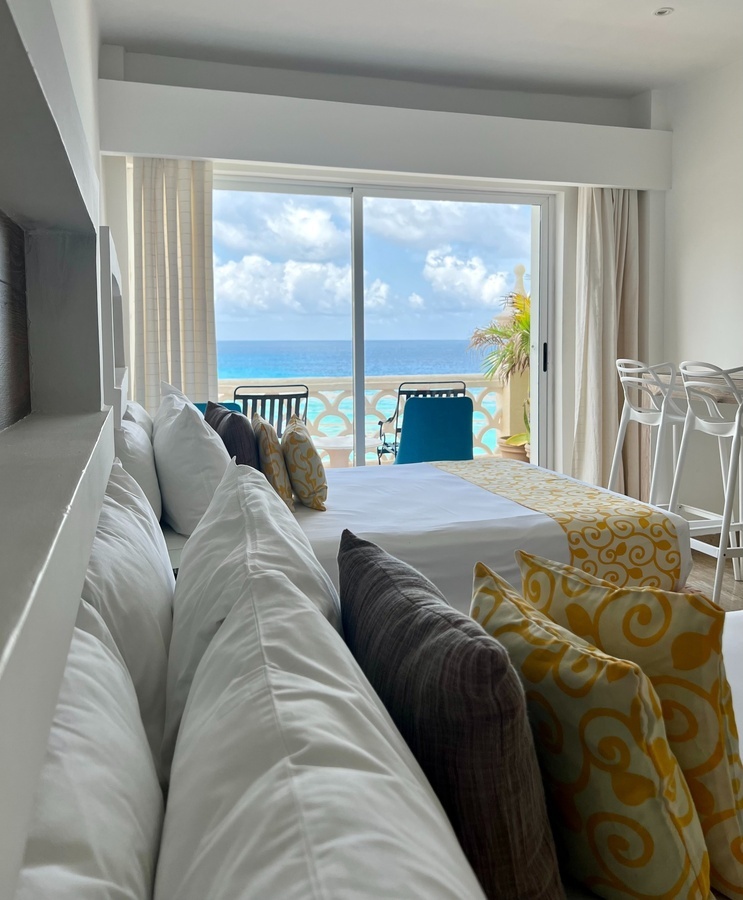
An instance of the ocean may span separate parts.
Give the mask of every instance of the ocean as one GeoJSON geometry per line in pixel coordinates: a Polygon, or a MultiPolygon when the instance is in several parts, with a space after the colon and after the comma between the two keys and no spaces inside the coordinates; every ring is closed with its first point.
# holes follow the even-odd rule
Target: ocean
{"type": "MultiPolygon", "coordinates": [[[[269,379],[296,381],[312,378],[352,377],[352,346],[350,341],[218,341],[218,378],[223,379],[237,379],[247,384],[269,379]]],[[[375,341],[365,341],[365,373],[369,377],[393,375],[414,380],[418,376],[477,375],[481,373],[481,353],[470,350],[467,340],[419,340],[375,341]]],[[[353,422],[353,401],[350,395],[340,401],[339,409],[344,418],[327,413],[325,400],[311,395],[308,407],[308,421],[313,422],[320,417],[322,433],[332,436],[348,431],[346,422],[353,422]]],[[[396,400],[394,394],[380,398],[376,404],[378,412],[386,417],[393,413],[396,400]]],[[[492,451],[497,437],[493,428],[480,436],[481,443],[492,451]]],[[[476,434],[487,426],[483,412],[475,411],[474,422],[476,434]]],[[[378,427],[378,416],[367,415],[367,433],[376,434],[378,427]]],[[[491,418],[495,414],[495,401],[487,401],[482,404],[491,418]]],[[[366,452],[367,461],[376,460],[375,452],[366,452]]],[[[476,387],[472,392],[476,396],[484,389],[476,387]]]]}
{"type": "MultiPolygon", "coordinates": [[[[263,379],[297,379],[315,377],[350,377],[352,373],[352,346],[350,341],[218,341],[218,375],[220,379],[242,379],[246,381],[259,381],[263,379]]],[[[468,340],[409,340],[387,341],[371,340],[365,342],[365,369],[367,376],[402,375],[416,376],[481,373],[481,353],[468,349],[468,340]]]]}

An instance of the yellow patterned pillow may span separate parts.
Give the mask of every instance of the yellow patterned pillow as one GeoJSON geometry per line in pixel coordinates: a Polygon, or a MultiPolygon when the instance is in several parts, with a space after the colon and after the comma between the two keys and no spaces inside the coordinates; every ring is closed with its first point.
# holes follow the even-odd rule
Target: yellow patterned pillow
{"type": "Polygon", "coordinates": [[[273,426],[257,413],[254,413],[252,421],[252,425],[258,441],[260,469],[276,492],[293,512],[294,505],[291,485],[280,443],[276,430],[273,426]]]}
{"type": "Polygon", "coordinates": [[[302,504],[317,510],[326,510],[325,501],[327,497],[327,482],[324,467],[321,458],[314,445],[307,426],[298,416],[294,415],[282,435],[281,447],[292,488],[302,504]]]}
{"type": "Polygon", "coordinates": [[[651,588],[617,588],[570,566],[520,552],[516,555],[521,569],[524,597],[553,620],[607,653],[627,659],[639,665],[652,682],[661,701],[669,744],[685,775],[702,826],[710,857],[712,886],[731,897],[743,898],[743,767],[740,760],[737,731],[722,656],[723,610],[698,592],[673,593],[651,588]]]}
{"type": "Polygon", "coordinates": [[[525,688],[529,713],[548,797],[552,800],[557,836],[565,845],[567,865],[572,874],[598,895],[608,898],[672,898],[701,900],[709,896],[709,862],[701,828],[684,778],[666,740],[659,700],[648,679],[635,664],[608,656],[555,624],[551,624],[482,563],[476,565],[471,615],[506,647],[525,688]]]}

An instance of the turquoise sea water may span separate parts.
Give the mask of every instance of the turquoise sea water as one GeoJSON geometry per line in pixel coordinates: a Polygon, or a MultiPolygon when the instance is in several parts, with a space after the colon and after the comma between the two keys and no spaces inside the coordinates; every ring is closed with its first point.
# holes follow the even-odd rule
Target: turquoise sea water
{"type": "MultiPolygon", "coordinates": [[[[302,380],[309,378],[350,378],[352,374],[352,346],[350,341],[218,341],[218,374],[220,379],[239,379],[247,383],[258,383],[266,379],[302,380]]],[[[365,341],[365,371],[368,376],[400,375],[402,379],[431,376],[465,375],[481,376],[481,355],[469,350],[467,340],[401,340],[397,341],[365,341]]],[[[346,425],[342,418],[324,417],[320,430],[330,436],[345,431],[346,425]]],[[[313,423],[325,408],[323,401],[311,398],[308,407],[308,420],[313,423]]],[[[387,397],[378,402],[378,410],[386,417],[394,412],[395,397],[387,397]]],[[[352,398],[346,397],[340,404],[340,411],[353,421],[352,398]]],[[[367,434],[375,434],[378,429],[377,417],[367,416],[366,428],[367,434]]],[[[485,419],[476,412],[474,425],[476,434],[482,427],[485,419]]],[[[495,432],[484,436],[484,442],[489,446],[495,442],[495,432]]],[[[332,392],[323,387],[323,393],[332,397],[332,392]]],[[[492,403],[487,405],[493,414],[496,406],[492,403]]],[[[368,459],[375,458],[373,454],[367,454],[368,459]]]]}
{"type": "MultiPolygon", "coordinates": [[[[254,380],[281,378],[286,379],[318,377],[350,377],[352,373],[352,346],[350,341],[218,341],[218,378],[254,380]]],[[[464,340],[365,341],[365,371],[368,376],[399,375],[419,375],[477,373],[481,371],[481,355],[468,349],[468,341],[464,340]]]]}

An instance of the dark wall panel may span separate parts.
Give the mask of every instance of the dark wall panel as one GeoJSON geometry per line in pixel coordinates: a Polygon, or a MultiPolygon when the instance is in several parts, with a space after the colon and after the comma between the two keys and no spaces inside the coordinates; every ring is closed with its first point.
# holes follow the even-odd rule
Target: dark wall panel
{"type": "Polygon", "coordinates": [[[25,272],[24,232],[0,211],[0,429],[7,427],[27,415],[31,411],[25,272]]]}

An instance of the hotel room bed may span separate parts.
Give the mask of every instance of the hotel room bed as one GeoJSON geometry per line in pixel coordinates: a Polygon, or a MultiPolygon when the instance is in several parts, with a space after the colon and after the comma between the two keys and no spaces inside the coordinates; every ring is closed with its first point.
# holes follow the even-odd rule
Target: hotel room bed
{"type": "MultiPolygon", "coordinates": [[[[378,542],[428,575],[456,607],[469,611],[473,562],[483,560],[518,584],[513,552],[517,547],[571,563],[581,558],[587,568],[620,583],[626,578],[673,587],[683,583],[690,568],[688,536],[680,519],[534,466],[495,460],[477,460],[470,462],[330,470],[328,508],[322,513],[299,507],[294,518],[262,478],[252,470],[230,465],[233,473],[242,468],[245,492],[233,504],[233,522],[218,503],[205,516],[218,531],[200,539],[203,548],[224,556],[224,583],[250,597],[267,578],[266,609],[276,612],[312,569],[318,583],[333,591],[323,569],[337,582],[336,558],[341,530],[347,527],[378,542]],[[301,570],[286,563],[294,549],[305,545],[296,523],[304,530],[323,567],[306,559],[301,570]],[[243,507],[248,496],[255,506],[262,491],[266,500],[263,518],[243,507]],[[241,562],[261,554],[267,571],[256,574],[241,562]],[[240,537],[239,522],[256,529],[240,537]]],[[[169,888],[168,878],[183,871],[171,859],[192,859],[187,839],[190,829],[181,824],[181,812],[176,804],[167,829],[157,899],[187,895],[169,888]]],[[[178,585],[187,592],[190,577],[195,594],[219,631],[225,610],[208,595],[216,590],[213,567],[199,557],[184,565],[178,585]]],[[[17,845],[2,884],[10,884],[17,874],[27,825],[25,818],[13,824],[17,845]]],[[[44,635],[45,643],[57,645],[62,656],[70,633],[57,628],[52,635],[44,622],[30,620],[27,630],[44,635]]],[[[233,835],[232,823],[219,833],[237,847],[240,864],[250,868],[253,858],[233,835]]],[[[326,660],[320,651],[316,660],[310,651],[298,661],[303,677],[326,660]]],[[[211,749],[208,768],[195,763],[196,782],[203,785],[202,771],[221,782],[211,749]]],[[[92,532],[100,507],[100,498],[90,498],[84,519],[92,532]]],[[[201,875],[210,884],[224,888],[222,873],[232,869],[220,862],[214,864],[220,875],[201,875]]],[[[241,661],[241,653],[218,654],[217,669],[241,661]]],[[[245,800],[246,822],[266,814],[245,800]]],[[[187,613],[180,642],[181,648],[192,646],[187,613]]],[[[727,632],[738,646],[743,613],[727,632]]],[[[135,597],[147,593],[135,586],[136,566],[126,566],[135,597]]],[[[153,768],[147,796],[159,801],[157,781],[153,768]]],[[[569,887],[566,895],[570,900],[593,896],[582,889],[569,887]]],[[[74,565],[76,575],[88,577],[83,555],[74,565]]],[[[111,457],[110,418],[105,427],[109,440],[100,455],[111,457]]],[[[13,690],[12,680],[0,669],[1,686],[13,690]]],[[[254,896],[263,896],[258,879],[250,883],[254,896]]],[[[267,633],[280,657],[284,644],[267,633]]],[[[152,820],[158,823],[162,807],[153,803],[152,820]]],[[[154,870],[157,842],[153,837],[150,870],[154,870]]],[[[240,622],[235,635],[254,634],[240,622]]],[[[481,896],[475,887],[456,896],[481,896]]],[[[145,732],[140,728],[140,745],[148,752],[145,732]]],[[[35,738],[36,750],[44,749],[44,735],[35,738]]],[[[460,859],[461,849],[450,840],[452,854],[460,859]]],[[[255,755],[239,750],[241,760],[255,760],[255,755]]],[[[262,735],[265,729],[248,727],[247,734],[262,735]]],[[[34,867],[28,866],[21,878],[32,878],[34,867]]],[[[241,765],[228,769],[245,778],[241,765]]],[[[285,626],[290,633],[295,623],[287,618],[285,626]]],[[[203,896],[199,885],[189,896],[203,896]]],[[[213,896],[232,896],[226,888],[213,896]]],[[[101,465],[97,477],[100,481],[107,467],[101,465]]],[[[193,539],[205,530],[202,521],[193,539]]],[[[70,605],[76,590],[67,590],[70,605]]],[[[190,797],[188,784],[180,797],[190,797]]],[[[202,823],[200,811],[191,821],[202,823]]],[[[209,787],[208,796],[222,796],[209,787]]],[[[212,847],[210,838],[204,838],[204,847],[212,847]]],[[[242,683],[229,675],[228,684],[242,683]]],[[[171,784],[169,804],[176,795],[171,784]]],[[[149,509],[141,493],[140,506],[149,509]]],[[[465,864],[462,877],[470,877],[465,864]]]]}
{"type": "Polygon", "coordinates": [[[477,459],[470,462],[329,469],[327,510],[320,512],[298,505],[295,515],[318,558],[338,586],[337,554],[340,536],[344,528],[385,548],[429,577],[454,607],[468,613],[471,598],[473,566],[478,560],[487,563],[518,588],[521,580],[513,553],[518,549],[579,566],[619,585],[630,581],[677,589],[684,584],[691,567],[687,524],[681,518],[529,464],[491,459],[477,459]]]}
{"type": "MultiPolygon", "coordinates": [[[[331,489],[336,495],[327,512],[316,516],[318,522],[324,521],[330,526],[335,516],[354,508],[353,495],[368,484],[368,507],[374,510],[381,504],[378,515],[370,524],[380,527],[389,520],[396,528],[400,547],[407,543],[403,521],[396,521],[395,508],[390,506],[390,483],[395,487],[396,506],[403,511],[407,509],[409,517],[425,517],[422,523],[428,526],[429,538],[441,548],[451,546],[451,541],[445,541],[446,526],[450,526],[452,516],[464,502],[468,502],[468,525],[462,524],[462,533],[477,533],[487,521],[500,524],[503,536],[512,530],[512,540],[540,540],[540,519],[546,518],[468,482],[450,472],[444,472],[433,466],[410,466],[376,469],[339,471],[331,474],[331,489]],[[439,534],[436,526],[444,526],[439,534]]],[[[741,672],[737,650],[743,629],[743,613],[729,615],[725,633],[725,643],[729,651],[729,677],[734,686],[740,684],[741,672]]],[[[60,629],[48,630],[40,620],[32,630],[43,631],[49,641],[59,644],[64,653],[69,642],[69,634],[60,629]]],[[[559,526],[553,521],[542,532],[557,550],[559,542],[559,526]]],[[[568,900],[577,900],[594,896],[582,888],[570,885],[566,893],[568,900]]],[[[11,815],[12,829],[19,831],[21,849],[26,822],[11,815]]],[[[88,516],[91,528],[95,526],[100,501],[91,504],[88,516]]],[[[85,572],[85,563],[81,562],[77,567],[81,579],[85,572]]],[[[488,545],[482,541],[472,552],[478,553],[488,545]]],[[[38,742],[43,749],[47,737],[39,733],[38,742]]],[[[31,709],[41,718],[34,704],[27,702],[26,707],[31,709]]],[[[739,694],[736,690],[734,697],[740,716],[739,694]]],[[[277,517],[273,527],[282,529],[282,521],[277,517]]],[[[172,829],[168,838],[170,842],[180,829],[172,829]]],[[[682,560],[679,565],[682,573],[686,572],[687,564],[682,560]]],[[[307,519],[300,510],[297,519],[301,522],[307,519]]],[[[27,701],[31,701],[37,692],[28,695],[24,691],[27,701]]],[[[211,572],[208,566],[199,566],[199,571],[211,572]]],[[[0,680],[7,681],[6,674],[0,670],[0,680]]],[[[410,544],[416,545],[417,537],[414,533],[410,544]]],[[[7,873],[8,879],[14,879],[16,872],[7,873]]],[[[9,730],[8,739],[15,733],[9,730]]],[[[235,584],[244,584],[244,578],[235,584]]],[[[447,558],[451,564],[451,552],[447,558]]]]}

